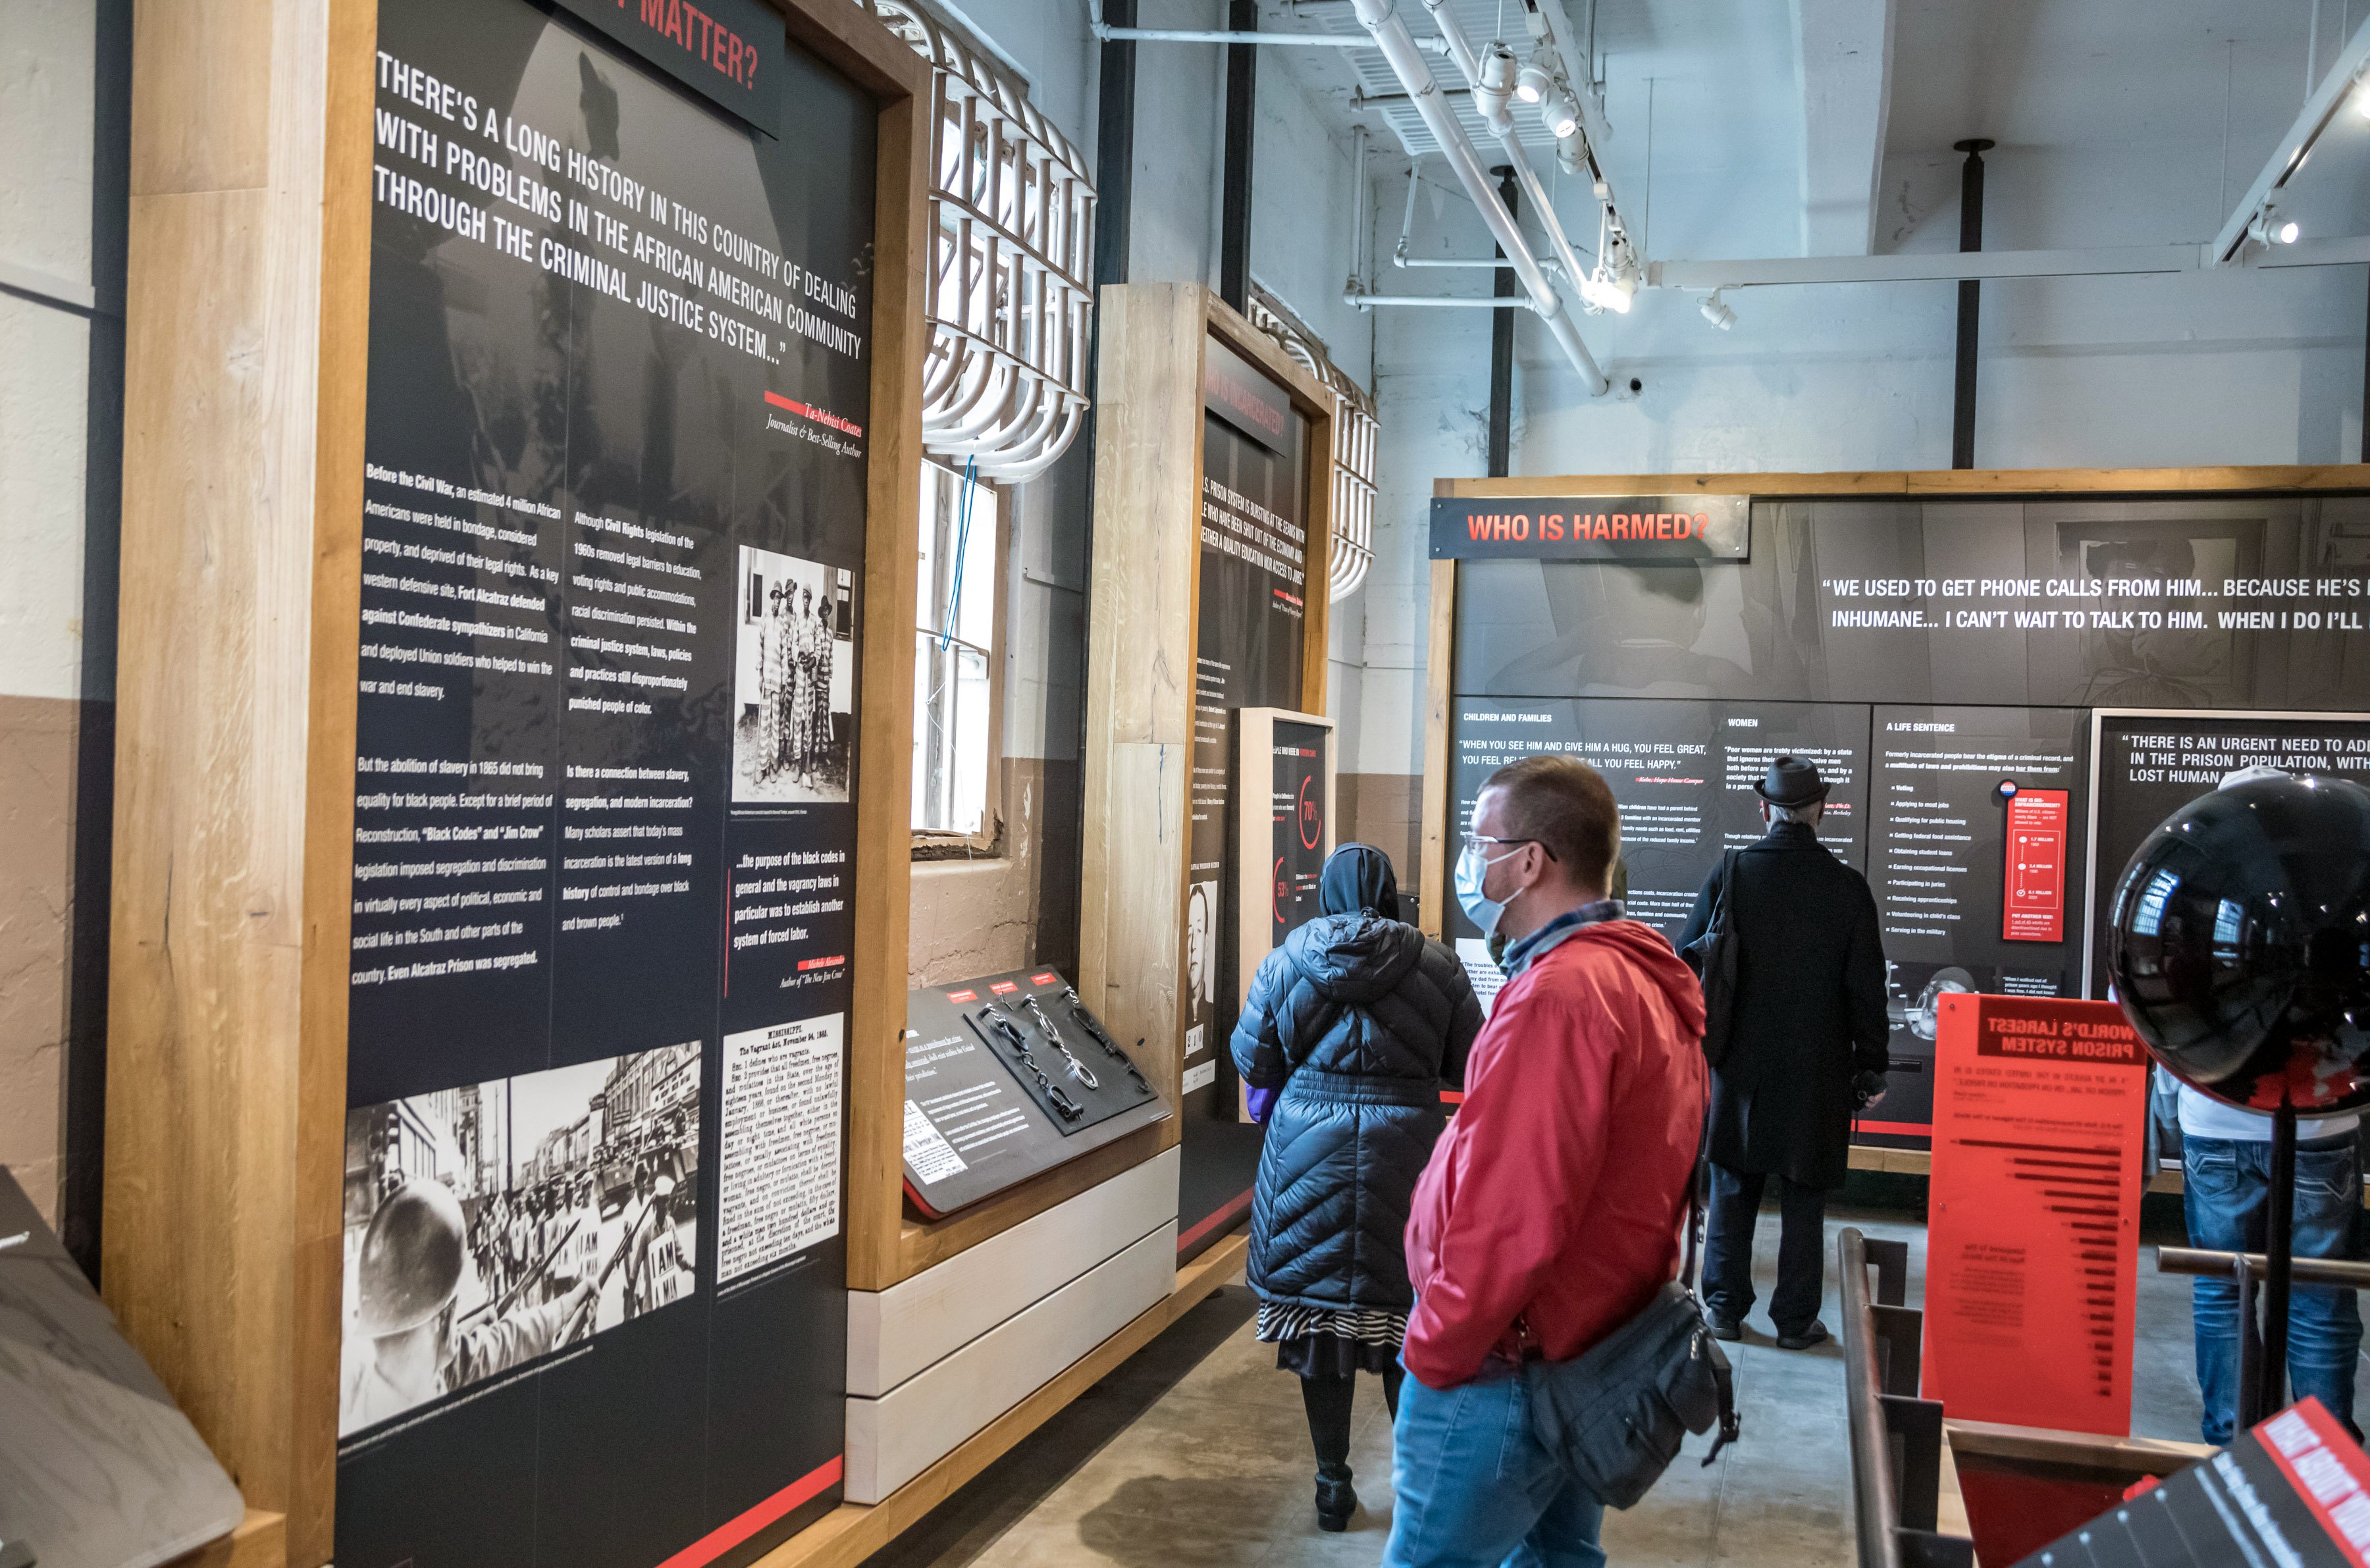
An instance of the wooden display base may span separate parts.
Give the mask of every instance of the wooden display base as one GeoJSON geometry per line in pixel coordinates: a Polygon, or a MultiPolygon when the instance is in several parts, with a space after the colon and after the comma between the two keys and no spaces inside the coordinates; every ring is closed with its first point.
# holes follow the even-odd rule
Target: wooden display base
{"type": "Polygon", "coordinates": [[[883,1501],[875,1505],[844,1505],[760,1560],[754,1568],[853,1568],[890,1542],[1214,1291],[1244,1265],[1248,1237],[1237,1233],[1179,1271],[1175,1291],[883,1501]]]}
{"type": "Polygon", "coordinates": [[[281,1568],[286,1558],[285,1516],[249,1508],[243,1522],[231,1533],[169,1562],[165,1568],[281,1568]]]}

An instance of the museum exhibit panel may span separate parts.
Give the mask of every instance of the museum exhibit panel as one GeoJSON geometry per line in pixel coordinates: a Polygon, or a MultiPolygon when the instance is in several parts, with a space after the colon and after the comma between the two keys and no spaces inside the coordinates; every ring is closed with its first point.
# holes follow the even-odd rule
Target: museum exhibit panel
{"type": "MultiPolygon", "coordinates": [[[[1455,841],[1489,772],[1525,754],[1562,751],[1597,766],[1620,801],[1627,908],[1675,938],[1722,852],[1763,835],[1752,782],[1781,753],[1812,760],[1833,787],[1818,832],[1824,845],[1867,876],[1881,916],[1893,1066],[1882,1107],[1855,1122],[1855,1141],[1872,1149],[1928,1147],[1940,1002],[1953,994],[2103,998],[2096,915],[2125,859],[2164,814],[2253,761],[2336,778],[2370,766],[2370,661],[2353,560],[2370,538],[2370,502],[2346,493],[2169,491],[2168,476],[2096,472],[2024,490],[2014,473],[1925,485],[1917,475],[1822,495],[1816,477],[1674,476],[1442,482],[1432,517],[1433,644],[1448,651],[1448,688],[1431,741],[1449,779],[1428,844],[1455,841]]],[[[1476,932],[1453,903],[1425,911],[1488,992],[1497,978],[1476,932]]]]}
{"type": "Polygon", "coordinates": [[[1546,1362],[1556,1303],[1628,1268],[1603,1221],[1651,1159],[1538,1178],[1608,1094],[1694,1081],[1685,1027],[1589,1000],[1541,1026],[1680,1053],[1651,1081],[1536,1055],[1524,1005],[1614,951],[1684,1020],[1698,990],[1668,956],[1718,867],[1769,835],[1760,787],[1794,758],[1824,784],[1814,841],[1866,882],[1881,955],[1881,1026],[1856,885],[1832,867],[1849,1040],[1819,1040],[1808,990],[1718,1031],[1706,1063],[1738,1121],[1778,1061],[1800,1093],[1705,1180],[1704,1262],[1745,1418],[1597,1529],[1605,1556],[1813,1565],[2170,1560],[2167,1522],[2242,1562],[2370,1565],[2370,1470],[2352,1426],[2370,941],[2370,22],[2343,6],[2021,0],[2012,13],[1895,0],[38,0],[0,32],[0,1568],[1087,1568],[1385,1559],[1433,1505],[1396,1471],[1432,1385],[1416,1377],[1472,1282],[1554,1232],[1482,1365],[1546,1362]],[[1275,1083],[1252,1093],[1230,1050],[1255,978],[1322,909],[1325,862],[1348,844],[1387,857],[1397,902],[1341,938],[1411,964],[1370,994],[1304,955],[1275,1083]],[[1564,816],[1492,829],[1555,900],[1456,888],[1482,789],[1501,767],[1550,755],[1587,764],[1618,812],[1606,909],[1547,864],[1593,855],[1596,786],[1559,765],[1529,775],[1564,816]],[[1450,1083],[1308,1066],[1312,1028],[1333,1051],[1436,1046],[1450,1083]],[[1344,1139],[1305,1174],[1260,1117],[1318,1105],[1344,1139]],[[1788,1326],[1817,1242],[1821,1323],[1788,1326]],[[1510,1171],[1524,1199],[1453,1211],[1510,1171]]]}

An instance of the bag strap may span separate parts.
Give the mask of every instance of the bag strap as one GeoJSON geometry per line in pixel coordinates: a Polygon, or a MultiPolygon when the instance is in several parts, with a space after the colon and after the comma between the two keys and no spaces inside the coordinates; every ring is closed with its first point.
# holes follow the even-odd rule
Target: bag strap
{"type": "Polygon", "coordinates": [[[1735,866],[1741,848],[1731,847],[1724,851],[1719,879],[1719,891],[1708,927],[1708,932],[1725,931],[1728,921],[1728,906],[1732,890],[1735,866]]]}
{"type": "MultiPolygon", "coordinates": [[[[1707,1155],[1710,1112],[1708,1104],[1688,1184],[1685,1254],[1682,1281],[1692,1298],[1695,1294],[1698,1247],[1705,1220],[1709,1166],[1707,1155]]],[[[1739,1439],[1742,1424],[1735,1406],[1732,1366],[1722,1349],[1706,1332],[1701,1342],[1708,1351],[1708,1362],[1714,1380],[1718,1415],[1718,1435],[1702,1461],[1702,1468],[1709,1468],[1725,1446],[1739,1439]]]]}

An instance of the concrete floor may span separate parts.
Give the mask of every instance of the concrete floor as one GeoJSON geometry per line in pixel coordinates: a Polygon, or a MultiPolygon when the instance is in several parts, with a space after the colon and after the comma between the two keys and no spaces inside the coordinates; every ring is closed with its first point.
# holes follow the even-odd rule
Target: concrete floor
{"type": "MultiPolygon", "coordinates": [[[[1255,1299],[1239,1282],[1223,1289],[947,1502],[866,1568],[1185,1568],[1204,1563],[1256,1568],[1378,1562],[1390,1521],[1390,1437],[1378,1379],[1361,1378],[1352,1457],[1363,1505],[1345,1535],[1319,1533],[1313,1514],[1313,1464],[1297,1384],[1252,1337],[1255,1299]]],[[[1707,1470],[1698,1463],[1709,1438],[1697,1438],[1643,1503],[1606,1516],[1604,1543],[1614,1564],[1824,1568],[1853,1561],[1840,1351],[1833,1342],[1801,1354],[1777,1350],[1765,1317],[1753,1317],[1743,1343],[1731,1345],[1743,1436],[1707,1470]]],[[[2195,1441],[2198,1412],[2192,1366],[2187,1283],[2157,1276],[2142,1251],[2134,1432],[2195,1441]]],[[[1827,1257],[1843,1225],[1912,1242],[1910,1303],[1923,1300],[1924,1228],[1915,1209],[1837,1205],[1829,1213],[1827,1257]]],[[[1777,1221],[1769,1213],[1756,1239],[1755,1285],[1765,1304],[1774,1282],[1777,1221]]],[[[2178,1212],[2151,1205],[2149,1240],[2179,1241],[2178,1212]]],[[[1839,1323],[1831,1262],[1824,1322],[1839,1323]]]]}

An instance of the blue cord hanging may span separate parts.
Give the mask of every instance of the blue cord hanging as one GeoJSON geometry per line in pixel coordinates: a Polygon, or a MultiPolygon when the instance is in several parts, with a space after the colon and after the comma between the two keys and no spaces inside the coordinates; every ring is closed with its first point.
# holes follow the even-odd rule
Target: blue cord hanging
{"type": "Polygon", "coordinates": [[[964,473],[964,488],[959,513],[959,531],[950,595],[938,651],[943,652],[950,642],[959,612],[963,581],[963,570],[975,483],[976,459],[967,458],[964,473]]]}

